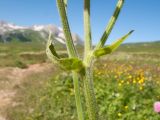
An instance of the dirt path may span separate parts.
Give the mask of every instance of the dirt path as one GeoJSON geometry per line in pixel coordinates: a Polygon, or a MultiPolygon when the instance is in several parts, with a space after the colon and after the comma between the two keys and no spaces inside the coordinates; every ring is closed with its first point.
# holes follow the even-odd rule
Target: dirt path
{"type": "Polygon", "coordinates": [[[16,104],[13,100],[13,98],[15,97],[17,90],[16,92],[16,88],[15,90],[14,87],[23,83],[25,77],[29,76],[36,73],[42,73],[43,71],[47,71],[53,68],[54,67],[50,67],[53,66],[47,63],[42,63],[44,64],[38,64],[30,65],[28,68],[24,69],[10,67],[2,68],[0,70],[0,120],[7,120],[5,119],[6,117],[5,112],[4,112],[7,107],[12,106],[15,104],[16,104]]]}

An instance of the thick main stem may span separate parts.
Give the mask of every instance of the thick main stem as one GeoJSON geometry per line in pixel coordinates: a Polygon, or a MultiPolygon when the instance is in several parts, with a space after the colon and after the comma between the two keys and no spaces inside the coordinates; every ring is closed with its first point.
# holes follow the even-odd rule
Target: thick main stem
{"type": "Polygon", "coordinates": [[[79,84],[79,78],[77,73],[76,72],[72,72],[74,87],[75,97],[77,110],[78,118],[80,120],[84,120],[84,114],[83,113],[81,99],[80,95],[80,91],[79,87],[80,89],[79,84]]]}
{"type": "Polygon", "coordinates": [[[90,64],[86,66],[85,70],[84,83],[85,97],[87,105],[87,108],[89,120],[98,120],[98,109],[95,96],[94,89],[93,78],[92,59],[89,57],[90,58],[86,59],[86,63],[90,64]]]}
{"type": "Polygon", "coordinates": [[[90,17],[90,0],[84,0],[84,24],[85,40],[85,49],[84,54],[85,52],[84,56],[85,72],[84,81],[85,97],[87,105],[87,108],[89,120],[98,120],[98,113],[96,101],[94,91],[93,81],[92,68],[92,52],[91,54],[92,47],[91,34],[90,17]]]}

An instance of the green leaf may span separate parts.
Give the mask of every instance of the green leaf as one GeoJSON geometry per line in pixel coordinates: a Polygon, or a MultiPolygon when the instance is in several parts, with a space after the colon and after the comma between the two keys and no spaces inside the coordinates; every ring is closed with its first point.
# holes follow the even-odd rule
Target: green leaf
{"type": "Polygon", "coordinates": [[[50,59],[54,62],[58,62],[56,61],[60,58],[57,53],[55,49],[53,44],[52,43],[51,37],[51,33],[49,33],[49,38],[47,42],[46,53],[49,59],[50,59]]]}
{"type": "Polygon", "coordinates": [[[97,50],[96,51],[95,49],[94,56],[99,57],[104,55],[109,54],[117,49],[121,44],[121,43],[129,37],[129,34],[130,36],[132,32],[133,34],[133,30],[131,31],[127,34],[113,43],[111,45],[107,46],[106,46],[103,48],[101,48],[97,50]]]}
{"type": "Polygon", "coordinates": [[[107,25],[105,30],[98,44],[95,49],[98,49],[103,47],[109,36],[114,26],[121,11],[125,0],[118,0],[115,11],[114,12],[112,16],[109,21],[108,25],[107,25]]]}
{"type": "Polygon", "coordinates": [[[108,54],[110,54],[112,51],[109,46],[105,46],[107,47],[101,48],[99,49],[94,52],[94,56],[98,57],[108,54]]]}
{"type": "Polygon", "coordinates": [[[60,58],[55,50],[54,46],[53,45],[52,43],[50,46],[49,44],[49,48],[52,54],[53,55],[58,58],[60,58]]]}
{"type": "Polygon", "coordinates": [[[72,70],[81,71],[79,70],[83,69],[84,66],[83,65],[82,61],[80,59],[76,58],[63,58],[65,59],[60,59],[59,61],[61,68],[62,68],[66,70],[72,70]]]}
{"type": "Polygon", "coordinates": [[[112,51],[112,52],[116,50],[121,44],[124,40],[126,40],[129,36],[130,35],[135,31],[133,30],[130,31],[130,32],[121,38],[116,41],[110,45],[110,47],[112,51]]]}

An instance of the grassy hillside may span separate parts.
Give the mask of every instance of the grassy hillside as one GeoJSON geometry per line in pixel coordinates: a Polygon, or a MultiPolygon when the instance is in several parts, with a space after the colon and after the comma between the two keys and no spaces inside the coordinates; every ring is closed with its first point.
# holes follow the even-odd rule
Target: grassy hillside
{"type": "Polygon", "coordinates": [[[26,43],[20,42],[12,42],[10,43],[0,43],[0,67],[11,66],[15,67],[16,66],[20,67],[24,67],[28,64],[32,64],[34,63],[46,61],[45,60],[46,57],[44,52],[45,48],[45,45],[40,43],[32,42],[24,42],[26,43]],[[40,53],[38,54],[33,54],[35,53],[40,53]]]}
{"type": "MultiPolygon", "coordinates": [[[[47,59],[45,52],[45,42],[37,42],[38,40],[37,38],[35,41],[31,42],[21,42],[17,41],[5,43],[0,43],[0,67],[11,66],[15,67],[13,66],[23,67],[29,64],[31,64],[45,62],[47,59]]],[[[125,44],[121,45],[121,47],[115,52],[111,55],[108,55],[105,57],[104,58],[112,60],[117,60],[121,61],[126,60],[124,61],[134,60],[138,62],[137,60],[138,58],[139,62],[144,61],[150,63],[159,63],[158,57],[159,59],[160,57],[160,42],[152,42],[150,43],[143,43],[125,44]]],[[[62,51],[66,51],[66,50],[65,46],[61,45],[58,43],[56,43],[55,47],[60,50],[62,51]]],[[[82,53],[82,46],[78,46],[78,50],[82,53]]]]}
{"type": "Polygon", "coordinates": [[[156,53],[160,53],[160,41],[156,41],[154,42],[149,42],[135,43],[124,44],[122,45],[121,46],[118,50],[118,51],[129,52],[145,52],[156,53]]]}

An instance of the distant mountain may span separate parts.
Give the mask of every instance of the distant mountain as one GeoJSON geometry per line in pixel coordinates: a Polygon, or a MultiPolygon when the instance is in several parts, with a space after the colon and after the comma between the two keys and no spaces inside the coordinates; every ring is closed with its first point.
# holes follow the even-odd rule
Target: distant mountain
{"type": "MultiPolygon", "coordinates": [[[[53,40],[54,38],[53,42],[56,44],[63,45],[65,45],[65,39],[64,34],[62,28],[58,27],[54,25],[35,25],[26,27],[24,26],[20,26],[10,23],[9,23],[5,21],[0,21],[0,42],[6,43],[7,42],[40,42],[45,43],[48,38],[49,32],[51,32],[54,37],[53,40]]],[[[73,40],[75,45],[82,45],[83,43],[82,39],[76,34],[74,33],[72,33],[73,40]]]]}

